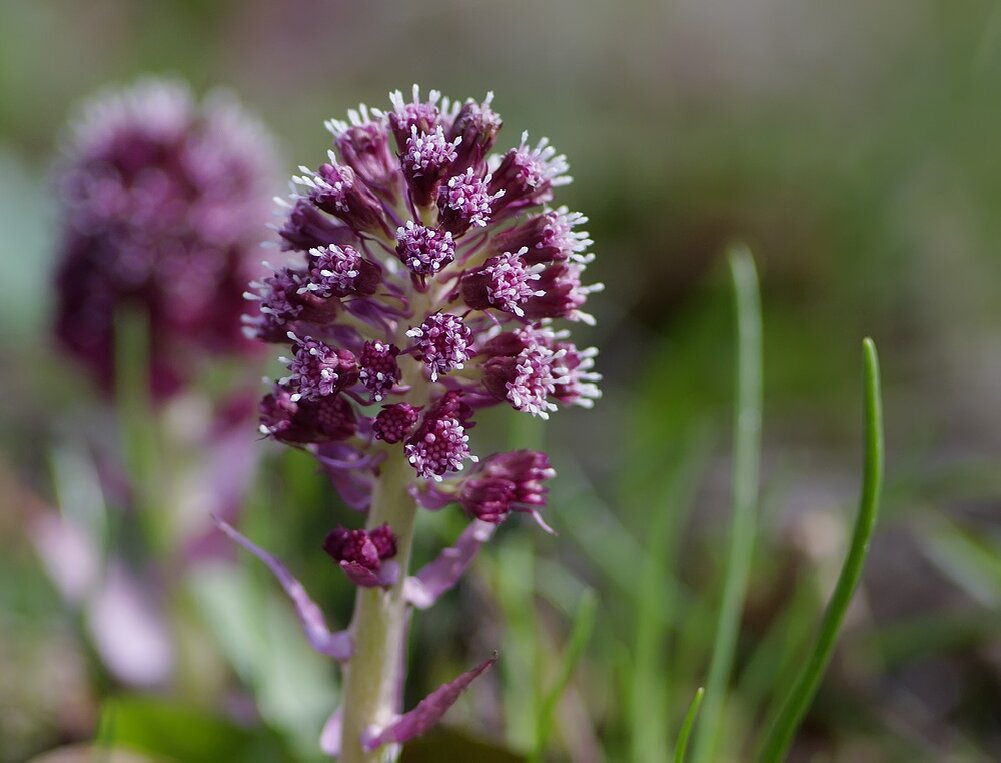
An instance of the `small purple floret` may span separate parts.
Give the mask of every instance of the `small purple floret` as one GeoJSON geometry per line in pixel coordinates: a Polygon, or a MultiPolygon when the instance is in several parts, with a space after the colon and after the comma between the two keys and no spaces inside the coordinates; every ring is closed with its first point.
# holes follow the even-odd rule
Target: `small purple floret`
{"type": "Polygon", "coordinates": [[[397,360],[400,350],[394,345],[376,340],[365,342],[358,359],[359,381],[371,393],[375,401],[380,401],[391,391],[400,378],[400,371],[397,360]]]}
{"type": "Polygon", "coordinates": [[[396,253],[399,259],[417,276],[434,276],[455,259],[455,248],[451,233],[430,228],[408,221],[407,225],[399,228],[396,233],[396,253]]]}
{"type": "Polygon", "coordinates": [[[383,406],[382,410],[376,416],[372,426],[374,436],[378,439],[391,444],[400,442],[406,438],[418,421],[420,409],[404,403],[383,406]]]}
{"type": "Polygon", "coordinates": [[[448,313],[435,313],[428,316],[420,326],[407,331],[407,335],[413,338],[418,355],[428,369],[432,382],[437,381],[439,376],[453,370],[463,368],[463,364],[470,356],[471,331],[458,316],[448,313]]]}

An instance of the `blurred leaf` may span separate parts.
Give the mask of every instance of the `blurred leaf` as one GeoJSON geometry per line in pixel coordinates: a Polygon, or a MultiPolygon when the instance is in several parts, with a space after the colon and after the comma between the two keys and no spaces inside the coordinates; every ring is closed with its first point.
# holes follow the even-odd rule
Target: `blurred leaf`
{"type": "Polygon", "coordinates": [[[439,728],[405,746],[401,758],[402,763],[440,763],[444,761],[474,761],[478,763],[524,763],[525,758],[506,749],[484,741],[478,740],[447,728],[439,728]]]}
{"type": "Polygon", "coordinates": [[[535,579],[533,545],[528,539],[518,538],[503,544],[495,556],[493,582],[504,617],[504,659],[500,661],[501,671],[505,681],[504,708],[507,741],[513,746],[529,750],[534,743],[538,729],[540,693],[540,643],[536,628],[534,595],[535,579]]]}
{"type": "Polygon", "coordinates": [[[970,596],[983,605],[994,609],[1001,608],[1001,543],[989,537],[974,534],[945,519],[931,520],[920,528],[920,537],[927,554],[945,575],[970,596]]]}
{"type": "Polygon", "coordinates": [[[221,716],[200,708],[167,699],[136,695],[126,695],[106,701],[103,707],[99,740],[100,745],[128,746],[149,753],[185,763],[217,763],[224,760],[257,763],[293,761],[276,735],[264,728],[244,728],[221,716]]]}
{"type": "Polygon", "coordinates": [[[107,747],[88,743],[84,743],[56,749],[30,759],[27,763],[158,763],[158,759],[132,751],[107,747]]]}
{"type": "Polygon", "coordinates": [[[597,598],[592,590],[586,589],[580,598],[571,633],[564,650],[555,681],[541,699],[534,751],[529,760],[541,763],[554,724],[557,705],[566,690],[575,668],[589,640],[594,627],[597,608],[597,598]]]}
{"type": "Polygon", "coordinates": [[[284,732],[292,742],[300,759],[317,757],[319,752],[318,740],[323,724],[336,707],[338,700],[332,664],[310,648],[287,601],[271,588],[269,578],[257,578],[247,567],[215,566],[200,568],[196,584],[190,587],[191,594],[230,663],[246,684],[253,689],[260,713],[270,724],[284,732]]]}

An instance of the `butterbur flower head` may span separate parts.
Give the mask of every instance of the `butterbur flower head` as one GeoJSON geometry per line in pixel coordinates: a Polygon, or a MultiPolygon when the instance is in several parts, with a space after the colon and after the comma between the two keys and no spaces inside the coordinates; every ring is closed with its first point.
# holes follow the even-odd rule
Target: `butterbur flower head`
{"type": "Polygon", "coordinates": [[[555,210],[549,210],[541,214],[528,217],[523,223],[497,235],[494,240],[494,250],[500,252],[524,249],[523,257],[528,262],[534,264],[570,260],[586,264],[591,260],[585,253],[593,242],[585,231],[576,231],[575,227],[587,223],[587,218],[583,214],[568,211],[565,206],[555,210]]]}
{"type": "MultiPolygon", "coordinates": [[[[424,98],[415,86],[409,99],[395,91],[386,111],[359,106],[344,120],[327,122],[334,141],[327,161],[293,179],[293,197],[280,203],[287,220],[275,228],[288,258],[247,292],[261,310],[247,320],[248,333],[265,341],[292,344],[288,376],[278,381],[261,404],[261,433],[314,453],[346,505],[369,513],[367,530],[332,530],[323,546],[353,584],[378,590],[365,593],[398,628],[405,628],[407,606],[424,609],[454,585],[499,524],[515,513],[528,513],[547,531],[541,513],[554,472],[545,453],[523,450],[478,459],[471,436],[477,410],[499,404],[541,419],[568,405],[589,406],[599,395],[594,349],[579,350],[560,322],[590,322],[584,304],[599,287],[585,283],[584,273],[592,258],[585,217],[564,207],[548,208],[558,188],[569,181],[567,160],[544,139],[530,144],[525,134],[514,148],[494,153],[502,124],[490,97],[457,103],[432,90],[424,98]],[[454,544],[412,575],[400,567],[409,557],[410,535],[397,520],[420,507],[438,511],[457,503],[472,519],[454,544]]],[[[345,660],[345,641],[357,640],[385,654],[380,668],[370,661],[347,675],[344,717],[333,717],[324,731],[325,749],[334,755],[343,740],[357,756],[384,744],[401,744],[429,729],[493,658],[439,688],[406,714],[397,707],[360,711],[351,696],[394,696],[400,680],[398,653],[402,633],[367,621],[362,607],[346,636],[318,627],[315,604],[304,602],[301,587],[270,557],[246,542],[242,543],[270,565],[296,603],[311,641],[326,654],[345,660]]]]}
{"type": "Polygon", "coordinates": [[[343,159],[372,190],[385,194],[391,192],[394,182],[394,178],[399,172],[398,160],[390,147],[387,133],[381,121],[373,116],[364,104],[357,109],[349,109],[347,121],[333,119],[327,122],[327,127],[334,137],[334,144],[343,159]]]}
{"type": "Polygon", "coordinates": [[[308,189],[308,198],[318,209],[340,219],[344,223],[355,230],[371,233],[378,232],[384,224],[380,203],[371,191],[357,178],[353,169],[348,166],[339,166],[329,163],[322,163],[314,174],[307,167],[301,167],[302,175],[293,178],[293,182],[308,189]]]}
{"type": "Polygon", "coordinates": [[[123,90],[102,93],[84,105],[71,130],[56,169],[57,200],[61,206],[61,241],[56,278],[56,333],[63,346],[89,368],[108,391],[113,387],[115,315],[135,310],[145,315],[149,333],[153,393],[161,399],[182,388],[202,364],[215,356],[250,350],[241,330],[242,294],[258,266],[260,232],[266,222],[275,159],[269,134],[228,95],[215,92],[199,102],[181,82],[148,79],[123,90]]]}
{"type": "Polygon", "coordinates": [[[396,555],[397,547],[395,535],[386,523],[370,530],[360,529],[350,530],[340,526],[329,532],[324,541],[323,548],[345,573],[350,581],[361,587],[386,587],[395,582],[399,569],[395,563],[386,561],[396,555]]]}
{"type": "Polygon", "coordinates": [[[510,150],[499,162],[495,170],[489,187],[492,192],[505,191],[495,204],[496,209],[508,207],[520,209],[548,202],[553,199],[553,187],[570,183],[572,178],[565,174],[570,168],[564,155],[558,154],[545,137],[533,148],[528,144],[528,132],[524,132],[519,147],[510,150]]]}
{"type": "Polygon", "coordinates": [[[412,100],[405,103],[402,91],[393,91],[389,96],[393,108],[387,115],[388,126],[395,138],[398,147],[401,152],[405,150],[407,141],[415,132],[419,135],[427,134],[440,124],[443,110],[448,123],[451,122],[448,99],[442,101],[440,92],[436,90],[429,91],[427,100],[422,100],[419,87],[415,84],[412,89],[412,100]]]}
{"type": "Polygon", "coordinates": [[[327,246],[331,244],[344,243],[352,238],[350,229],[326,216],[309,200],[300,198],[288,206],[289,211],[282,226],[276,229],[281,239],[280,245],[283,250],[293,250],[304,251],[327,246]]]}

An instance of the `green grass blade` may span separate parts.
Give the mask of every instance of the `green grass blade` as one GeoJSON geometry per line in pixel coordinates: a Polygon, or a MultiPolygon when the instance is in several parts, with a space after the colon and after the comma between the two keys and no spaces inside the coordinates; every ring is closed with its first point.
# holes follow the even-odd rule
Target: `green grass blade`
{"type": "Polygon", "coordinates": [[[710,455],[710,438],[700,429],[688,437],[681,456],[673,465],[663,487],[651,503],[655,510],[646,533],[645,559],[638,566],[641,570],[634,606],[633,655],[629,692],[629,710],[631,759],[636,763],[651,763],[664,759],[669,732],[666,724],[650,723],[650,717],[666,717],[671,677],[662,657],[671,622],[675,621],[678,604],[675,586],[664,584],[672,575],[679,549],[679,539],[694,502],[696,492],[710,455]]]}
{"type": "Polygon", "coordinates": [[[535,554],[531,541],[525,538],[512,539],[510,543],[502,544],[495,558],[493,583],[503,615],[505,659],[501,663],[505,688],[503,696],[506,738],[509,745],[516,749],[530,749],[536,740],[539,728],[541,687],[539,677],[542,646],[537,632],[536,609],[534,593],[536,583],[535,554]]]}
{"type": "Polygon", "coordinates": [[[699,712],[705,692],[701,686],[697,691],[690,705],[680,730],[675,749],[674,758],[674,763],[684,763],[686,755],[689,737],[699,712]]]}
{"type": "Polygon", "coordinates": [[[884,455],[882,413],[878,359],[875,346],[870,338],[864,341],[865,450],[863,483],[859,510],[850,547],[822,622],[819,633],[808,659],[780,710],[763,743],[759,760],[766,763],[783,760],[794,734],[811,703],[830,659],[847,608],[859,582],[877,517],[884,469],[884,455]]]}
{"type": "Polygon", "coordinates": [[[556,709],[560,699],[563,695],[586,645],[589,641],[595,624],[597,609],[597,598],[591,589],[587,589],[581,597],[577,610],[572,629],[555,681],[540,703],[537,733],[533,752],[528,761],[537,763],[542,761],[554,725],[556,709]]]}
{"type": "Polygon", "coordinates": [[[736,403],[734,423],[733,512],[722,598],[706,686],[707,698],[695,741],[694,762],[703,763],[715,759],[713,746],[718,738],[724,700],[735,654],[740,619],[752,560],[758,495],[762,396],[762,340],[760,307],[756,274],[752,256],[745,246],[737,245],[730,250],[730,263],[735,295],[737,339],[736,403]]]}

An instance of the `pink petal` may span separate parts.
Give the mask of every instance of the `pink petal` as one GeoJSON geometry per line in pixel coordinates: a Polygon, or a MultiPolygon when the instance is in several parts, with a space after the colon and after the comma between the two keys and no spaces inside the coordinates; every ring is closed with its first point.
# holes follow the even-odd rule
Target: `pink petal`
{"type": "Polygon", "coordinates": [[[174,652],[169,636],[170,630],[162,612],[154,605],[155,599],[148,587],[131,575],[120,562],[113,560],[108,564],[105,578],[87,606],[87,623],[96,649],[112,674],[129,685],[148,688],[163,685],[170,677],[174,664],[174,652]]]}
{"type": "Polygon", "coordinates": [[[320,742],[321,750],[326,754],[332,757],[336,757],[340,754],[342,731],[342,725],[343,715],[342,711],[339,707],[329,718],[325,724],[321,733],[320,742]]]}

